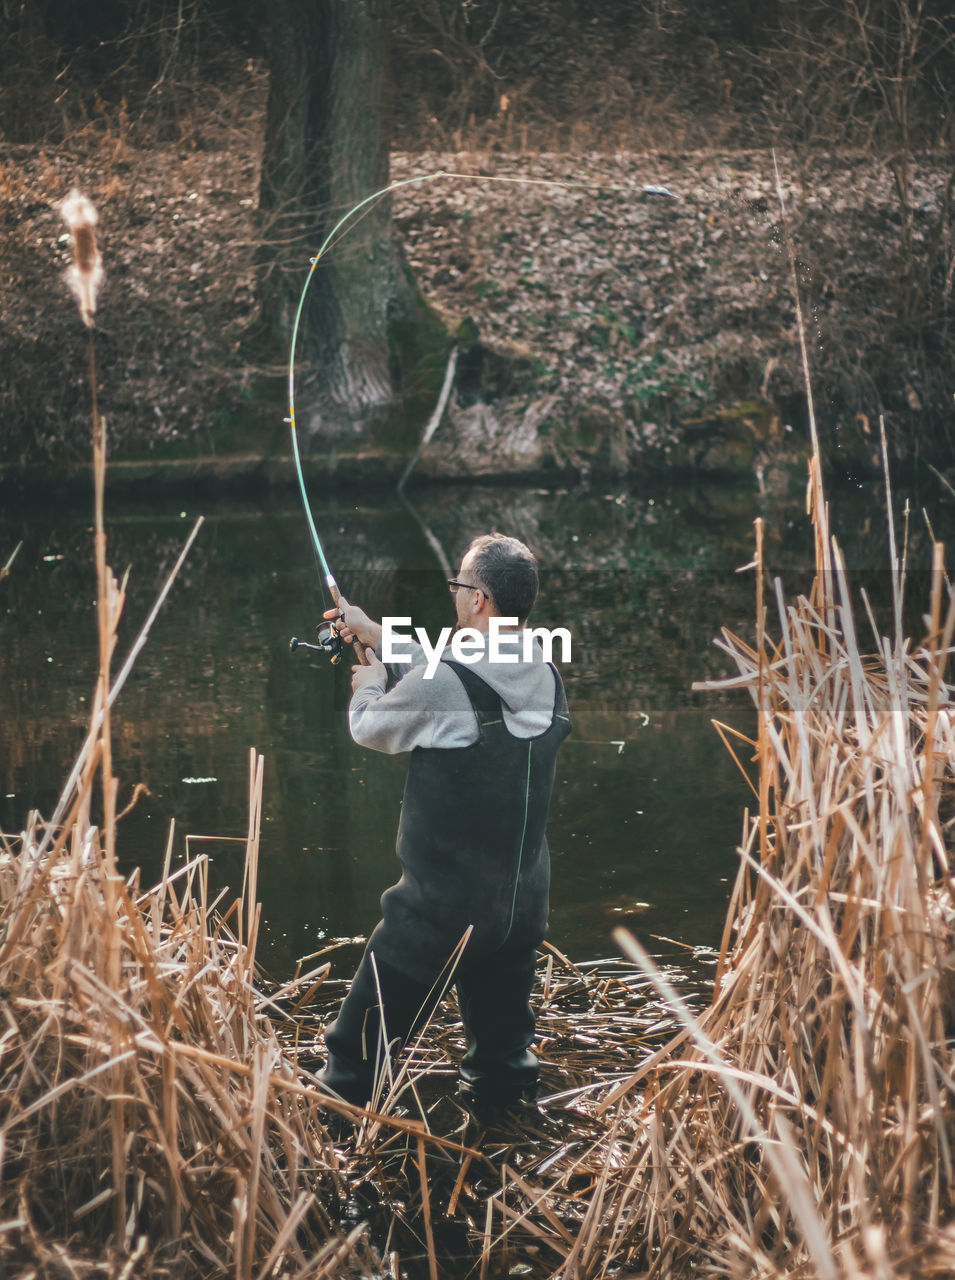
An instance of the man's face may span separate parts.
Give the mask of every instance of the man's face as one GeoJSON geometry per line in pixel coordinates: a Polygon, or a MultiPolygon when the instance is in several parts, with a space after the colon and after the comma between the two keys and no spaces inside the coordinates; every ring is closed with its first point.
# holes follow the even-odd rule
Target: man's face
{"type": "MultiPolygon", "coordinates": [[[[473,613],[475,604],[484,598],[471,591],[459,588],[454,595],[458,628],[474,626],[473,613]]],[[[466,583],[475,583],[472,552],[468,552],[461,561],[460,568],[456,576],[458,581],[466,583]]]]}

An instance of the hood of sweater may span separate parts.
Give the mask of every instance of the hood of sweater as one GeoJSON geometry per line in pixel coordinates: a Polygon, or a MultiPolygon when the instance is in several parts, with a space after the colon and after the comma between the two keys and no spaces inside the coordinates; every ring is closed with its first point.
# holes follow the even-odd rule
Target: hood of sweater
{"type": "Polygon", "coordinates": [[[404,646],[406,658],[391,665],[396,681],[386,693],[385,678],[368,680],[353,694],[348,713],[353,739],[361,745],[391,754],[420,747],[465,747],[477,738],[477,720],[464,684],[448,661],[459,661],[481,679],[500,697],[504,721],[508,731],[518,738],[536,737],[547,730],[553,719],[557,683],[538,638],[534,638],[525,655],[523,633],[518,643],[501,644],[496,655],[491,644],[458,640],[456,654],[449,642],[442,651],[413,642],[404,646]]]}
{"type": "Polygon", "coordinates": [[[528,645],[524,643],[529,631],[502,632],[502,641],[497,652],[486,641],[483,648],[475,653],[466,652],[477,647],[466,645],[463,652],[471,661],[455,658],[450,644],[444,649],[443,660],[460,661],[474,672],[500,697],[506,714],[521,720],[529,716],[534,723],[548,724],[553,714],[555,687],[553,672],[545,657],[539,637],[533,637],[528,645]]]}

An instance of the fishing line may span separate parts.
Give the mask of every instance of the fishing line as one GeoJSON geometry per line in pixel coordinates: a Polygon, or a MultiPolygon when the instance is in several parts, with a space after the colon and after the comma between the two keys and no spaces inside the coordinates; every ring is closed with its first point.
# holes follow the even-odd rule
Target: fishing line
{"type": "MultiPolygon", "coordinates": [[[[371,212],[375,204],[391,193],[413,185],[422,185],[444,179],[462,180],[472,182],[542,186],[568,190],[608,191],[634,194],[637,188],[621,184],[604,184],[578,180],[542,179],[503,175],[479,175],[441,169],[431,173],[394,181],[365,197],[349,209],[333,226],[310,263],[310,268],[303,285],[295,314],[292,331],[288,371],[288,395],[289,415],[285,421],[289,425],[295,470],[313,549],[323,577],[323,595],[326,587],[337,605],[340,592],[330,568],[312,513],[307,493],[298,441],[295,411],[295,362],[299,330],[306,300],[316,268],[324,256],[358,225],[362,218],[371,212]]],[[[668,188],[644,185],[640,188],[641,194],[671,197],[668,188]]]]}

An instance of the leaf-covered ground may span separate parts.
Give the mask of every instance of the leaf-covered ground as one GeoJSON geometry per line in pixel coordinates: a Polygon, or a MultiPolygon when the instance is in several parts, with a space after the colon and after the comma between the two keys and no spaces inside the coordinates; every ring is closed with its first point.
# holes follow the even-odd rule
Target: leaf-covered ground
{"type": "MultiPolygon", "coordinates": [[[[392,161],[395,181],[447,171],[469,175],[406,185],[393,196],[396,224],[424,292],[454,329],[467,319],[499,368],[474,371],[463,358],[456,385],[457,409],[485,413],[478,401],[496,398],[497,421],[511,422],[519,451],[531,461],[539,438],[551,431],[554,455],[580,466],[604,445],[619,470],[648,449],[679,453],[703,412],[738,419],[764,408],[757,431],[781,436],[798,423],[801,379],[792,285],[771,154],[753,151],[685,154],[397,154],[392,161]]],[[[183,145],[135,150],[121,134],[97,134],[61,151],[0,146],[0,338],[5,358],[0,390],[0,460],[88,456],[85,336],[63,282],[69,248],[57,205],[77,185],[98,204],[106,277],[99,310],[99,375],[114,455],[269,453],[283,448],[281,359],[266,361],[248,337],[254,331],[259,129],[230,118],[183,145]]],[[[906,316],[896,284],[904,236],[890,172],[869,157],[824,155],[799,169],[779,158],[818,395],[855,450],[872,451],[866,424],[885,406],[911,416],[945,403],[953,337],[944,323],[920,331],[918,314],[906,316]]],[[[944,166],[926,158],[913,180],[910,263],[929,262],[931,237],[951,235],[938,221],[946,177],[944,166]]],[[[928,281],[950,309],[952,280],[928,281]]],[[[253,118],[263,90],[257,81],[248,90],[253,118]]]]}
{"type": "MultiPolygon", "coordinates": [[[[859,156],[824,156],[798,173],[780,157],[779,189],[770,152],[570,156],[565,155],[461,157],[437,154],[395,157],[395,178],[446,171],[466,172],[469,179],[443,178],[401,190],[395,197],[397,222],[422,286],[453,322],[470,315],[488,342],[530,362],[539,385],[568,407],[600,405],[634,423],[647,444],[682,418],[742,401],[790,402],[801,393],[802,377],[786,227],[791,235],[813,373],[822,402],[865,431],[865,420],[886,405],[917,411],[940,390],[929,386],[917,352],[904,347],[905,327],[893,306],[889,278],[901,246],[897,197],[888,168],[859,156]]],[[[912,185],[914,250],[927,252],[944,194],[945,170],[926,162],[912,185]]]]}
{"type": "Polygon", "coordinates": [[[97,233],[105,270],[97,318],[97,344],[102,408],[108,419],[112,451],[150,452],[158,446],[195,436],[198,449],[215,453],[217,429],[241,401],[250,373],[238,356],[240,334],[252,318],[257,161],[251,150],[157,148],[148,152],[134,151],[115,140],[67,152],[18,147],[0,148],[0,336],[5,368],[0,384],[0,457],[8,461],[45,455],[89,457],[86,336],[63,278],[72,255],[58,205],[74,186],[92,198],[100,214],[97,233]]]}

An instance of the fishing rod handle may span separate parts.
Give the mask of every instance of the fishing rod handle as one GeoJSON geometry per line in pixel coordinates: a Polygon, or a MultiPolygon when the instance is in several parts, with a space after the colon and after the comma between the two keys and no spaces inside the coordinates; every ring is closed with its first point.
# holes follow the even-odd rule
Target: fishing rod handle
{"type": "MultiPolygon", "coordinates": [[[[370,665],[365,651],[366,647],[356,635],[351,641],[358,664],[363,666],[370,665]]],[[[341,594],[340,590],[334,581],[328,583],[333,602],[338,607],[341,594]]]]}

